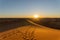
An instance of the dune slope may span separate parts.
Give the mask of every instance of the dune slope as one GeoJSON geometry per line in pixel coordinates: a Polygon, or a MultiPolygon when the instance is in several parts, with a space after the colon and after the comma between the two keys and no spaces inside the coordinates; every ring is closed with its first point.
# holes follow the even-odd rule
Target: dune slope
{"type": "Polygon", "coordinates": [[[42,28],[35,26],[29,25],[31,26],[25,26],[13,29],[3,32],[0,33],[0,40],[60,40],[60,30],[49,29],[47,28],[42,28]]]}

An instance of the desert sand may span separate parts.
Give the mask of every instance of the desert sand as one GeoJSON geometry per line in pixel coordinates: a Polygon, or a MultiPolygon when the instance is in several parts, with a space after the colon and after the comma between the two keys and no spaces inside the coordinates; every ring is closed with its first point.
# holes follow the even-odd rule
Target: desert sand
{"type": "Polygon", "coordinates": [[[30,25],[28,26],[24,26],[17,28],[13,29],[3,32],[0,33],[0,40],[60,40],[60,30],[51,29],[47,28],[43,28],[42,26],[42,28],[37,26],[30,25]]]}

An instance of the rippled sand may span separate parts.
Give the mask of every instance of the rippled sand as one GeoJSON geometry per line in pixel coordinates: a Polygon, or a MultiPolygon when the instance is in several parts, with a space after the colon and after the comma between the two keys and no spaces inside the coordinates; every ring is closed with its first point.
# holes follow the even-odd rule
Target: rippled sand
{"type": "Polygon", "coordinates": [[[51,29],[47,28],[42,28],[35,26],[24,26],[22,27],[13,29],[3,32],[0,33],[0,40],[60,40],[60,30],[51,29]]]}

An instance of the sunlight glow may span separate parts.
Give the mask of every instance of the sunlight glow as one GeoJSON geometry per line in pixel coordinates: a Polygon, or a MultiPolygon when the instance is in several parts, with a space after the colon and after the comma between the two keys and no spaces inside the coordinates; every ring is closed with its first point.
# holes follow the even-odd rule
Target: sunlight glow
{"type": "Polygon", "coordinates": [[[36,14],[35,13],[34,18],[38,18],[40,17],[36,14]]]}

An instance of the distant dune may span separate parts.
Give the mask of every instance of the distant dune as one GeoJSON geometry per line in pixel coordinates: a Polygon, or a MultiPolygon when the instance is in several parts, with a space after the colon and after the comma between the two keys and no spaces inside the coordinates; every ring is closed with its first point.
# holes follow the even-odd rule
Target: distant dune
{"type": "Polygon", "coordinates": [[[10,30],[3,32],[0,33],[0,40],[60,40],[60,30],[51,29],[47,28],[42,28],[35,26],[32,25],[28,26],[24,26],[10,30]]]}

